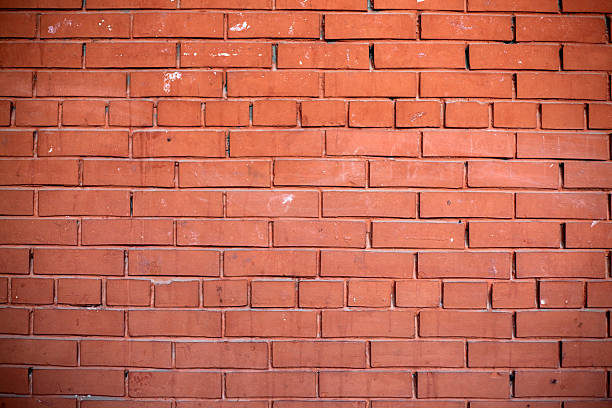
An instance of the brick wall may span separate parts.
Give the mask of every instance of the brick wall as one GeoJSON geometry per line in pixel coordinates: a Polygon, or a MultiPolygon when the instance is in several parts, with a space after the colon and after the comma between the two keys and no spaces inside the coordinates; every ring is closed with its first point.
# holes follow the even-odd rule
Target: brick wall
{"type": "Polygon", "coordinates": [[[0,0],[0,357],[0,407],[103,408],[610,408],[612,358],[610,249],[612,245],[610,133],[612,128],[610,19],[612,2],[601,0],[0,0]]]}

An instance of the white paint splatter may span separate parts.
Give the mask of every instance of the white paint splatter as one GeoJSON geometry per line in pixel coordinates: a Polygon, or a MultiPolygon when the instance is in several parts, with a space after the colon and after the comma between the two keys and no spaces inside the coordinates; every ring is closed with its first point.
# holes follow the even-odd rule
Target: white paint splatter
{"type": "Polygon", "coordinates": [[[245,21],[241,23],[239,23],[229,28],[230,32],[231,31],[239,32],[249,29],[251,26],[245,21]]]}
{"type": "Polygon", "coordinates": [[[290,194],[283,197],[282,204],[285,205],[288,203],[292,202],[294,198],[294,195],[292,194],[290,194]]]}
{"type": "Polygon", "coordinates": [[[174,81],[179,80],[182,78],[182,74],[179,72],[176,72],[172,73],[166,73],[164,74],[164,78],[163,91],[166,93],[170,93],[171,89],[171,85],[174,81]]]}

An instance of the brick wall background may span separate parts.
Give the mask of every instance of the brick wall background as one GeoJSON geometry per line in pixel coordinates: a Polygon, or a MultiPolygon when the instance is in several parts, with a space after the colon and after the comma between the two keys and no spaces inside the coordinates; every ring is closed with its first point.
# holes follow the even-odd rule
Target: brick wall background
{"type": "Polygon", "coordinates": [[[105,408],[612,408],[610,399],[612,279],[610,275],[612,163],[610,157],[612,46],[610,42],[611,0],[0,0],[0,373],[0,407],[105,408]]]}

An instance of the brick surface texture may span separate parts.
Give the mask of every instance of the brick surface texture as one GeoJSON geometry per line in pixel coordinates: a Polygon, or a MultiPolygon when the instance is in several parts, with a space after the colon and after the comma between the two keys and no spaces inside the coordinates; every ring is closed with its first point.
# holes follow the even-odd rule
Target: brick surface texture
{"type": "Polygon", "coordinates": [[[0,406],[10,408],[612,408],[611,144],[612,1],[606,0],[0,0],[0,406]]]}

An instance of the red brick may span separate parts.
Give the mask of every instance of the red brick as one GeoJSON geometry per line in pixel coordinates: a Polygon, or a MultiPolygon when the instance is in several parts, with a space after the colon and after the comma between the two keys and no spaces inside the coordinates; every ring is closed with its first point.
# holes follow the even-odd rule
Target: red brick
{"type": "Polygon", "coordinates": [[[266,343],[261,342],[175,342],[176,366],[180,368],[255,368],[264,369],[268,367],[268,347],[266,343]]]}
{"type": "Polygon", "coordinates": [[[0,214],[5,215],[33,215],[34,198],[34,194],[33,190],[0,190],[0,214]]]}
{"type": "Polygon", "coordinates": [[[177,96],[210,97],[222,97],[223,77],[222,72],[214,71],[146,71],[144,72],[131,72],[130,91],[132,97],[141,97],[164,96],[164,97],[177,96]]]}
{"type": "Polygon", "coordinates": [[[44,216],[71,215],[97,215],[120,216],[130,216],[130,199],[128,191],[112,190],[41,190],[38,195],[39,215],[44,216]]]}
{"type": "Polygon", "coordinates": [[[4,278],[0,278],[0,303],[8,303],[8,278],[6,277],[2,277],[4,278]]]}
{"type": "Polygon", "coordinates": [[[303,101],[301,104],[301,123],[303,127],[316,126],[344,126],[347,122],[347,110],[345,101],[331,100],[313,100],[311,101],[303,101]]]}
{"type": "MultiPolygon", "coordinates": [[[[279,131],[271,130],[261,131],[232,131],[230,134],[230,157],[250,156],[252,157],[261,156],[322,156],[323,148],[323,135],[321,131],[309,130],[279,131]]],[[[294,119],[297,112],[293,112],[294,119]]]]}
{"type": "Polygon", "coordinates": [[[203,304],[205,307],[246,306],[248,303],[247,297],[248,287],[248,281],[244,280],[207,280],[203,282],[203,304]]]}
{"type": "Polygon", "coordinates": [[[295,126],[297,123],[297,101],[281,100],[258,100],[253,103],[253,125],[258,126],[295,126]]]}
{"type": "Polygon", "coordinates": [[[130,17],[128,14],[116,13],[50,13],[41,15],[40,22],[41,38],[129,38],[130,34],[130,17]]]}
{"type": "Polygon", "coordinates": [[[0,72],[0,96],[6,96],[31,97],[32,95],[33,72],[9,72],[0,72]]]}
{"type": "Polygon", "coordinates": [[[125,186],[141,186],[170,187],[174,186],[174,163],[167,161],[158,161],[154,162],[144,161],[125,161],[103,160],[85,160],[83,163],[83,184],[91,186],[104,186],[108,185],[125,186]]]}
{"type": "Polygon", "coordinates": [[[54,303],[54,283],[52,279],[28,278],[13,278],[11,281],[11,291],[10,295],[11,303],[18,304],[50,304],[54,303]]]}
{"type": "MultiPolygon", "coordinates": [[[[612,405],[612,401],[606,401],[599,399],[601,400],[586,400],[566,401],[565,404],[566,408],[608,408],[612,405]]],[[[558,408],[556,406],[552,408],[558,408]]]]}
{"type": "Polygon", "coordinates": [[[148,280],[121,279],[106,280],[106,304],[113,306],[121,305],[128,306],[149,306],[151,302],[151,282],[148,280]]]}
{"type": "Polygon", "coordinates": [[[83,275],[122,275],[124,270],[123,261],[123,250],[105,249],[64,249],[42,248],[35,248],[33,252],[34,265],[33,268],[35,274],[83,275]]]}
{"type": "Polygon", "coordinates": [[[401,13],[396,14],[386,13],[371,14],[325,14],[325,39],[416,39],[416,15],[413,13],[401,13]]]}
{"type": "Polygon", "coordinates": [[[389,127],[394,125],[394,105],[393,101],[351,101],[349,104],[349,127],[389,127]]]}
{"type": "Polygon", "coordinates": [[[514,199],[513,194],[502,192],[422,192],[420,195],[420,216],[427,218],[452,217],[451,218],[459,217],[512,218],[514,214],[514,199]]]}
{"type": "Polygon", "coordinates": [[[27,339],[22,338],[18,339],[10,339],[0,339],[0,361],[4,364],[21,364],[44,365],[69,366],[76,366],[77,362],[77,342],[68,340],[27,339]]]}
{"type": "Polygon", "coordinates": [[[513,368],[520,367],[544,367],[557,368],[559,361],[559,348],[558,343],[554,342],[468,342],[468,367],[509,367],[513,368]]]}
{"type": "MultiPolygon", "coordinates": [[[[128,328],[129,335],[137,337],[144,336],[166,336],[170,337],[174,336],[185,337],[221,337],[221,313],[214,311],[190,310],[130,310],[128,316],[129,327],[128,328]]],[[[168,394],[159,394],[164,397],[168,394]]]]}
{"type": "Polygon", "coordinates": [[[308,250],[231,250],[224,253],[224,274],[227,276],[315,276],[317,269],[316,252],[308,250]]]}
{"type": "Polygon", "coordinates": [[[366,343],[362,342],[279,342],[275,341],[273,344],[273,367],[307,367],[358,368],[365,368],[366,364],[366,343]]]}
{"type": "Polygon", "coordinates": [[[500,312],[460,311],[435,311],[422,311],[419,313],[420,323],[420,328],[419,333],[421,337],[473,337],[496,338],[510,338],[512,335],[512,313],[500,312]]]}
{"type": "Polygon", "coordinates": [[[492,307],[495,309],[524,309],[534,308],[536,304],[536,286],[535,282],[510,281],[512,282],[494,282],[492,285],[492,307]]]}
{"type": "Polygon", "coordinates": [[[513,83],[511,74],[501,73],[454,72],[421,72],[420,96],[425,97],[465,97],[508,98],[512,97],[512,93],[513,83]]]}
{"type": "Polygon", "coordinates": [[[235,67],[233,68],[259,67],[263,68],[272,66],[272,49],[270,44],[256,43],[236,42],[216,43],[186,41],[181,43],[181,67],[235,67]]]}
{"type": "Polygon", "coordinates": [[[577,397],[605,397],[606,393],[606,373],[603,371],[558,371],[517,371],[515,375],[514,395],[518,397],[545,396],[564,397],[568,396],[577,397]]]}
{"type": "Polygon", "coordinates": [[[516,333],[517,337],[605,337],[607,332],[606,321],[605,312],[576,311],[521,311],[516,313],[516,333]]]}
{"type": "Polygon", "coordinates": [[[277,159],[274,163],[274,184],[292,186],[292,185],[333,186],[365,187],[366,181],[366,170],[364,161],[356,160],[287,160],[277,159]]]}
{"type": "Polygon", "coordinates": [[[604,278],[606,275],[605,258],[605,253],[601,252],[580,252],[576,251],[568,252],[563,251],[549,252],[532,252],[520,251],[516,253],[516,273],[518,278],[542,277],[543,278],[570,278],[575,277],[588,278],[604,278]]]}
{"type": "Polygon", "coordinates": [[[133,15],[133,35],[135,38],[140,37],[180,37],[203,38],[223,38],[223,14],[219,13],[175,13],[169,12],[159,13],[138,13],[133,15]]]}
{"type": "Polygon", "coordinates": [[[419,280],[396,281],[396,306],[401,307],[417,307],[421,308],[432,307],[436,307],[440,306],[441,283],[437,281],[419,280]]]}
{"type": "Polygon", "coordinates": [[[82,305],[101,305],[101,280],[97,279],[82,279],[62,278],[58,279],[57,292],[57,300],[59,304],[82,305]]]}
{"type": "Polygon", "coordinates": [[[36,37],[37,23],[36,24],[37,17],[35,13],[0,13],[0,37],[23,38],[32,38],[36,37]]]}
{"type": "Polygon", "coordinates": [[[87,219],[82,221],[81,231],[82,239],[81,237],[82,245],[115,245],[119,244],[132,245],[171,245],[173,242],[173,224],[172,220],[139,219],[87,219]]]}
{"type": "Polygon", "coordinates": [[[20,334],[25,335],[29,334],[29,328],[30,324],[29,321],[30,309],[5,308],[0,308],[0,332],[4,334],[20,334]]]}
{"type": "Polygon", "coordinates": [[[560,224],[553,222],[538,222],[525,221],[521,222],[469,222],[469,243],[471,247],[549,247],[556,248],[560,247],[560,224]]]}
{"type": "Polygon", "coordinates": [[[612,360],[612,342],[606,341],[564,341],[562,345],[563,354],[562,355],[562,367],[587,367],[608,366],[612,360]]]}
{"type": "Polygon", "coordinates": [[[612,247],[612,223],[606,222],[594,222],[590,223],[586,222],[571,222],[566,224],[566,248],[608,248],[612,247]]]}
{"type": "Polygon", "coordinates": [[[185,0],[181,6],[181,8],[201,8],[224,9],[272,9],[272,2],[269,0],[185,0]]]}
{"type": "Polygon", "coordinates": [[[315,72],[283,71],[229,71],[227,75],[228,96],[233,97],[256,96],[266,96],[275,97],[292,96],[315,97],[319,96],[319,74],[315,72]]]}
{"type": "Polygon", "coordinates": [[[562,42],[586,42],[595,43],[607,41],[606,24],[604,19],[598,16],[518,16],[516,19],[516,41],[539,41],[562,42]]]}
{"type": "Polygon", "coordinates": [[[274,221],[273,228],[274,246],[306,246],[329,247],[345,247],[364,248],[366,244],[366,223],[359,221],[342,221],[281,220],[274,221]]]}
{"type": "Polygon", "coordinates": [[[76,220],[58,219],[25,219],[4,219],[0,220],[0,244],[34,244],[50,245],[54,244],[61,245],[77,245],[77,225],[76,220]]]}
{"type": "Polygon", "coordinates": [[[58,119],[59,106],[57,101],[43,100],[17,100],[15,103],[15,124],[18,126],[57,126],[59,120],[58,119]]]}
{"type": "Polygon", "coordinates": [[[597,73],[550,73],[539,72],[535,73],[517,73],[517,98],[521,99],[525,98],[570,99],[585,99],[604,100],[608,97],[605,88],[607,81],[606,75],[597,73]]]}
{"type": "Polygon", "coordinates": [[[305,9],[328,10],[359,10],[363,11],[367,10],[367,4],[362,0],[314,0],[303,2],[300,0],[278,0],[276,6],[277,9],[305,9]]]}
{"type": "Polygon", "coordinates": [[[415,329],[414,312],[410,311],[330,311],[322,311],[322,337],[414,337],[415,329]]]}
{"type": "Polygon", "coordinates": [[[177,216],[198,217],[202,216],[209,217],[223,217],[223,193],[220,191],[135,191],[133,194],[133,216],[177,216]]]}
{"type": "Polygon", "coordinates": [[[517,138],[517,157],[522,158],[547,158],[570,159],[609,159],[609,140],[608,135],[597,134],[555,133],[518,133],[517,138]]]}
{"type": "Polygon", "coordinates": [[[537,118],[538,104],[527,102],[495,102],[493,109],[495,127],[510,128],[535,128],[537,124],[537,118]]]}
{"type": "Polygon", "coordinates": [[[129,153],[128,140],[128,132],[124,131],[96,130],[51,130],[49,131],[39,131],[37,143],[39,156],[104,156],[127,157],[129,153]]]}
{"type": "Polygon", "coordinates": [[[266,397],[316,397],[316,373],[312,372],[297,371],[293,372],[286,371],[282,372],[278,372],[241,372],[227,373],[225,378],[226,390],[226,395],[231,398],[240,398],[253,397],[257,398],[266,397]]]}
{"type": "Polygon", "coordinates": [[[446,248],[463,249],[465,245],[464,238],[465,224],[460,223],[440,222],[392,222],[374,221],[372,228],[372,247],[403,248],[446,248]]]}
{"type": "Polygon", "coordinates": [[[394,160],[389,160],[383,161],[370,161],[370,186],[375,187],[436,187],[457,188],[463,186],[464,170],[464,163],[456,162],[400,161],[394,160]]]}
{"type": "Polygon", "coordinates": [[[253,281],[251,284],[251,307],[296,307],[296,283],[293,281],[253,281]]]}
{"type": "Polygon", "coordinates": [[[154,307],[190,307],[194,308],[199,306],[199,298],[200,288],[199,281],[157,281],[154,285],[154,307]]]}
{"type": "Polygon", "coordinates": [[[565,162],[564,165],[564,186],[571,188],[612,188],[612,163],[567,162],[565,162]]]}
{"type": "Polygon", "coordinates": [[[510,398],[510,378],[509,373],[505,372],[418,372],[417,379],[418,398],[439,398],[450,397],[455,398],[459,397],[464,398],[510,398]]]}
{"type": "Polygon", "coordinates": [[[34,369],[32,373],[33,394],[62,394],[66,395],[85,394],[89,394],[109,396],[120,396],[124,395],[124,376],[122,370],[97,369],[34,369]]]}
{"type": "Polygon", "coordinates": [[[131,371],[128,377],[128,388],[130,397],[163,397],[220,398],[222,394],[222,378],[221,373],[214,372],[192,371],[131,371]]]}
{"type": "Polygon", "coordinates": [[[225,316],[226,320],[225,331],[225,336],[230,337],[316,337],[317,331],[317,313],[312,311],[227,311],[225,316]]]}
{"type": "Polygon", "coordinates": [[[612,12],[612,8],[610,4],[602,3],[597,0],[563,0],[562,8],[564,12],[605,12],[607,13],[612,12]]]}
{"type": "Polygon", "coordinates": [[[441,127],[441,106],[440,102],[434,101],[396,101],[396,127],[441,127]]]}
{"type": "Polygon", "coordinates": [[[305,280],[299,282],[299,307],[304,308],[339,308],[343,306],[344,302],[344,281],[325,281],[321,280],[311,281],[305,280]]]}
{"type": "Polygon", "coordinates": [[[417,92],[417,78],[415,73],[411,72],[396,72],[374,71],[370,72],[350,71],[342,72],[325,72],[325,97],[415,97],[417,92]]]}
{"type": "Polygon", "coordinates": [[[346,371],[336,371],[332,372],[321,372],[319,375],[319,395],[322,397],[412,397],[412,374],[409,372],[396,372],[390,371],[382,372],[370,371],[366,372],[346,371]]]}
{"type": "Polygon", "coordinates": [[[153,126],[153,102],[149,101],[129,100],[115,100],[110,102],[109,109],[109,124],[112,126],[132,126],[136,127],[149,126],[153,126]]]}
{"type": "Polygon", "coordinates": [[[86,366],[107,366],[148,367],[169,368],[171,364],[171,343],[159,341],[134,341],[82,340],[80,344],[80,364],[86,366]]]}
{"type": "MultiPolygon", "coordinates": [[[[464,7],[464,4],[462,0],[430,0],[424,3],[417,0],[374,0],[374,9],[405,9],[428,10],[452,10],[463,11],[464,7]]],[[[381,404],[379,408],[383,408],[381,404]]]]}
{"type": "MultiPolygon", "coordinates": [[[[443,401],[437,400],[422,401],[412,400],[405,401],[389,400],[372,400],[372,406],[376,408],[398,408],[402,406],[406,408],[464,408],[465,405],[463,401],[443,401]]],[[[390,1],[399,1],[397,0],[387,0],[390,1]]],[[[555,408],[560,408],[558,407],[552,407],[555,408]]],[[[471,402],[472,404],[475,402],[471,402]]]]}
{"type": "Polygon", "coordinates": [[[90,3],[86,5],[88,9],[124,9],[128,8],[145,9],[151,8],[170,9],[175,9],[178,5],[170,0],[90,0],[90,3]]]}
{"type": "Polygon", "coordinates": [[[517,11],[546,12],[557,12],[559,8],[558,2],[554,0],[542,0],[535,2],[528,0],[472,0],[468,6],[468,11],[517,11]]]}
{"type": "Polygon", "coordinates": [[[206,126],[248,126],[250,122],[249,113],[249,101],[208,101],[205,105],[205,118],[206,126]]]}
{"type": "Polygon", "coordinates": [[[515,148],[515,137],[513,133],[473,130],[452,130],[448,131],[423,131],[423,156],[432,157],[445,157],[449,156],[462,157],[499,157],[510,158],[514,156],[515,148]]]}
{"type": "MultiPolygon", "coordinates": [[[[419,150],[419,133],[411,131],[401,131],[369,130],[326,130],[326,155],[357,155],[380,156],[418,156],[419,150]]],[[[351,102],[352,107],[355,102],[351,102]]]]}
{"type": "Polygon", "coordinates": [[[123,43],[101,42],[95,42],[87,44],[85,63],[88,68],[111,68],[116,67],[120,68],[135,67],[174,67],[176,64],[176,47],[175,43],[160,42],[127,42],[123,43]]]}
{"type": "Polygon", "coordinates": [[[211,250],[200,250],[147,249],[143,250],[129,250],[129,264],[128,271],[129,275],[180,276],[219,276],[219,252],[211,250]]]}
{"type": "Polygon", "coordinates": [[[321,276],[337,276],[360,277],[365,278],[369,277],[374,278],[384,277],[393,278],[410,278],[413,276],[414,264],[414,254],[406,252],[392,251],[394,252],[371,251],[325,250],[321,252],[321,276]],[[348,264],[351,268],[346,268],[348,264]]]}
{"type": "Polygon", "coordinates": [[[468,163],[468,185],[471,187],[518,187],[541,188],[556,189],[559,184],[559,167],[557,163],[545,162],[527,162],[515,161],[511,162],[481,161],[476,162],[474,161],[468,163]]]}
{"type": "Polygon", "coordinates": [[[546,129],[584,129],[584,104],[542,104],[541,108],[542,114],[542,127],[546,129]]]}
{"type": "Polygon", "coordinates": [[[278,46],[278,68],[309,69],[369,69],[369,50],[367,44],[324,43],[280,43],[278,46]]]}
{"type": "Polygon", "coordinates": [[[186,156],[199,157],[225,157],[225,136],[224,132],[202,131],[167,131],[133,132],[133,157],[182,157],[186,156]]]}
{"type": "Polygon", "coordinates": [[[517,193],[516,198],[516,214],[517,218],[568,218],[591,219],[603,219],[607,218],[607,210],[608,202],[606,194],[592,193],[577,193],[566,192],[562,193],[517,193]]]}
{"type": "Polygon", "coordinates": [[[279,217],[318,217],[319,195],[317,191],[293,191],[289,190],[263,191],[244,190],[242,191],[228,191],[226,194],[226,209],[228,217],[249,217],[253,216],[258,217],[262,216],[279,217]]]}
{"type": "Polygon", "coordinates": [[[372,367],[463,367],[465,350],[462,342],[456,341],[373,341],[371,344],[372,367]]]}
{"type": "Polygon", "coordinates": [[[90,96],[113,97],[126,97],[126,74],[118,72],[90,72],[56,71],[54,72],[38,72],[37,77],[36,86],[37,96],[90,96]]]}
{"type": "Polygon", "coordinates": [[[28,371],[26,368],[10,367],[0,367],[0,375],[2,379],[0,383],[0,392],[15,394],[29,394],[29,384],[28,371]]]}
{"type": "Polygon", "coordinates": [[[612,47],[608,46],[590,45],[577,45],[567,44],[563,49],[564,70],[595,70],[608,71],[612,70],[612,64],[610,61],[612,58],[612,47]]]}
{"type": "Polygon", "coordinates": [[[185,162],[179,163],[179,186],[183,188],[188,187],[267,187],[270,185],[270,163],[266,161],[234,160],[224,160],[222,161],[185,162]]]}
{"type": "Polygon", "coordinates": [[[280,13],[248,13],[228,14],[228,38],[259,38],[263,37],[272,38],[314,38],[318,39],[320,35],[320,15],[312,13],[280,13]]]}
{"type": "Polygon", "coordinates": [[[584,282],[544,281],[540,281],[539,288],[540,308],[580,308],[584,306],[585,300],[584,282]]]}
{"type": "MultiPolygon", "coordinates": [[[[0,66],[13,68],[20,67],[49,68],[81,68],[81,63],[82,45],[78,43],[40,42],[6,42],[0,44],[0,66]]],[[[44,72],[40,73],[45,77],[44,72]]],[[[16,23],[10,23],[11,26],[16,23]]]]}
{"type": "Polygon", "coordinates": [[[463,44],[443,43],[406,43],[402,44],[392,43],[375,44],[374,55],[374,64],[376,68],[465,68],[465,47],[463,44]]]}
{"type": "Polygon", "coordinates": [[[481,128],[488,127],[489,123],[489,105],[477,102],[447,102],[445,105],[445,126],[452,128],[462,127],[481,128]]]}
{"type": "Polygon", "coordinates": [[[268,222],[261,220],[248,220],[244,221],[240,220],[182,220],[177,222],[177,245],[195,246],[199,245],[204,246],[255,246],[264,247],[268,245],[268,222]]]}
{"type": "Polygon", "coordinates": [[[612,104],[588,104],[588,125],[589,129],[612,129],[612,104]]]}
{"type": "Polygon", "coordinates": [[[488,284],[485,282],[445,282],[443,288],[443,304],[445,309],[484,309],[487,307],[488,295],[488,284]]]}
{"type": "Polygon", "coordinates": [[[367,217],[383,217],[416,218],[416,194],[410,192],[388,191],[342,191],[323,191],[323,216],[328,217],[348,216],[367,217]]]}
{"type": "Polygon", "coordinates": [[[158,102],[157,104],[157,124],[163,126],[201,126],[202,122],[202,103],[198,101],[165,100],[158,102]]]}
{"type": "Polygon", "coordinates": [[[34,334],[60,335],[97,336],[124,336],[124,312],[119,310],[95,310],[73,309],[36,309],[33,314],[34,322],[34,334]]]}
{"type": "Polygon", "coordinates": [[[559,55],[559,47],[556,45],[512,44],[473,44],[469,46],[469,57],[470,69],[506,69],[529,70],[558,70],[560,66],[559,55]]]}
{"type": "Polygon", "coordinates": [[[33,156],[33,141],[34,139],[32,131],[16,131],[10,130],[4,131],[0,130],[0,156],[33,156]]]}
{"type": "Polygon", "coordinates": [[[74,101],[64,101],[62,104],[62,124],[70,126],[100,126],[105,124],[105,117],[106,101],[89,100],[76,100],[74,101]]]}
{"type": "Polygon", "coordinates": [[[423,14],[421,17],[421,38],[426,39],[452,39],[475,40],[495,40],[508,41],[512,40],[513,35],[512,28],[512,20],[510,16],[492,15],[468,15],[446,14],[423,14]]]}
{"type": "Polygon", "coordinates": [[[587,307],[609,307],[612,303],[612,301],[609,296],[610,292],[612,289],[612,283],[608,282],[587,282],[587,307]]]}
{"type": "Polygon", "coordinates": [[[393,281],[371,281],[353,280],[349,282],[348,289],[348,306],[367,307],[391,307],[391,298],[393,290],[393,281]]]}

